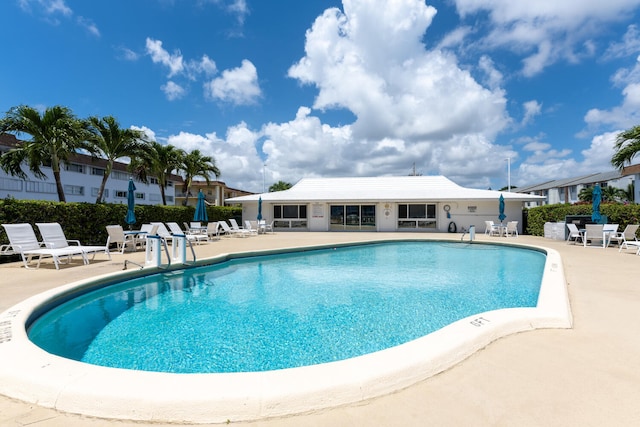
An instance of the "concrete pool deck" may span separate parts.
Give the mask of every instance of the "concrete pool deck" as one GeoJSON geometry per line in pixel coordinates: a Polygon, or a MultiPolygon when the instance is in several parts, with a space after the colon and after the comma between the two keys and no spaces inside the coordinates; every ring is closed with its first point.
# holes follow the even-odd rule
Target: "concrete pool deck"
{"type": "MultiPolygon", "coordinates": [[[[574,322],[574,329],[550,329],[530,331],[501,338],[444,372],[393,394],[344,407],[316,411],[310,414],[253,422],[230,422],[234,425],[266,426],[439,425],[485,425],[552,426],[629,425],[640,424],[640,331],[637,313],[640,309],[640,257],[613,249],[584,248],[537,237],[521,236],[510,241],[555,249],[562,255],[574,322]]],[[[0,287],[0,312],[32,295],[70,282],[121,270],[125,258],[139,262],[145,257],[142,252],[123,255],[113,254],[110,262],[100,255],[88,266],[62,266],[61,271],[55,271],[51,262],[45,262],[40,270],[25,270],[20,263],[0,265],[0,273],[4,278],[0,287]]],[[[444,239],[460,240],[460,234],[354,233],[279,233],[249,238],[228,238],[195,247],[199,258],[226,253],[343,242],[397,238],[444,239]]],[[[0,425],[84,426],[99,425],[140,426],[165,424],[102,420],[62,413],[0,396],[0,425]]],[[[478,241],[495,241],[500,238],[479,235],[478,241]]]]}

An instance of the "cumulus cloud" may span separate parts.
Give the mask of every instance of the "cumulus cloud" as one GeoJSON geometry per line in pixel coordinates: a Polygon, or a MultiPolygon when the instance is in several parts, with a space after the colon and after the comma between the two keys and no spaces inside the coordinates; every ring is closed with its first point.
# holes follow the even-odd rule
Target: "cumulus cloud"
{"type": "Polygon", "coordinates": [[[542,105],[536,100],[532,100],[524,103],[523,105],[524,111],[524,115],[522,121],[523,126],[531,123],[536,116],[540,115],[542,109],[542,105]]]}
{"type": "Polygon", "coordinates": [[[166,84],[161,86],[162,91],[164,92],[168,100],[175,100],[181,98],[185,95],[186,91],[183,87],[172,81],[168,81],[166,84]]]}
{"type": "Polygon", "coordinates": [[[165,66],[169,69],[168,77],[170,78],[182,72],[184,68],[183,56],[178,50],[171,54],[162,47],[163,45],[162,41],[148,38],[146,40],[146,51],[150,56],[153,62],[161,64],[165,66]]]}
{"type": "Polygon", "coordinates": [[[523,2],[507,0],[453,0],[461,18],[469,17],[478,25],[484,24],[490,30],[480,43],[489,48],[496,49],[506,49],[520,55],[524,55],[522,71],[525,76],[534,76],[553,63],[562,60],[572,63],[593,55],[594,47],[591,39],[598,36],[604,24],[618,22],[638,5],[637,0],[613,0],[605,2],[598,0],[542,0],[531,2],[523,2]],[[486,14],[486,21],[481,20],[486,14]]]}
{"type": "Polygon", "coordinates": [[[258,82],[257,70],[253,64],[247,60],[243,60],[240,67],[223,71],[221,76],[205,83],[205,94],[212,99],[228,102],[237,105],[245,105],[255,103],[260,96],[261,92],[258,82]]]}

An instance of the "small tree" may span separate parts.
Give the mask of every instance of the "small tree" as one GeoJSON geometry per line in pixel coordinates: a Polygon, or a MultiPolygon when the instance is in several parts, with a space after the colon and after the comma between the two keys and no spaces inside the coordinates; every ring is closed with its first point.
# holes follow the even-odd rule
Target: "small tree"
{"type": "Polygon", "coordinates": [[[274,192],[286,190],[292,187],[292,184],[281,180],[276,183],[272,184],[269,188],[269,192],[274,192]]]}

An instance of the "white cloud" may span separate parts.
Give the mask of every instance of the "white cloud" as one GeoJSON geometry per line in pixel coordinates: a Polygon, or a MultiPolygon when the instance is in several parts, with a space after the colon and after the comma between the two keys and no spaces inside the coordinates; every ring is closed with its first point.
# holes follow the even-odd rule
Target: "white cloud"
{"type": "Polygon", "coordinates": [[[161,86],[162,91],[164,92],[168,100],[172,101],[181,98],[185,95],[186,91],[183,87],[172,81],[168,81],[166,84],[161,86]]]}
{"type": "Polygon", "coordinates": [[[640,52],[640,34],[637,25],[629,25],[622,41],[617,43],[611,43],[603,56],[607,59],[625,57],[631,56],[640,52]]]}
{"type": "Polygon", "coordinates": [[[146,40],[146,52],[150,55],[153,62],[155,63],[159,63],[169,68],[168,78],[170,78],[180,73],[184,70],[184,65],[183,58],[180,52],[176,50],[172,55],[162,47],[162,41],[148,38],[146,40]]]}
{"type": "Polygon", "coordinates": [[[78,24],[83,27],[91,34],[97,37],[100,37],[100,32],[98,28],[94,22],[89,19],[80,16],[77,19],[78,24]]]}
{"type": "Polygon", "coordinates": [[[240,67],[223,71],[221,77],[216,78],[204,84],[206,96],[212,99],[219,100],[237,105],[254,104],[261,95],[261,91],[258,82],[257,70],[253,64],[247,60],[243,60],[240,67]]]}
{"type": "Polygon", "coordinates": [[[605,2],[598,0],[540,0],[528,2],[505,0],[454,0],[458,12],[463,18],[468,17],[478,24],[484,12],[488,16],[486,26],[491,30],[480,42],[490,48],[506,49],[524,56],[522,72],[528,77],[539,73],[548,66],[560,60],[564,60],[573,63],[594,54],[594,45],[591,39],[600,36],[603,24],[620,21],[639,5],[637,0],[612,0],[605,2]]]}
{"type": "Polygon", "coordinates": [[[589,146],[581,151],[582,159],[568,157],[573,152],[567,149],[561,150],[555,150],[551,144],[537,141],[525,145],[524,150],[531,153],[522,162],[514,173],[516,185],[525,185],[545,182],[550,180],[578,176],[593,173],[613,170],[610,160],[614,152],[613,148],[617,132],[610,132],[593,137],[589,146]]]}
{"type": "Polygon", "coordinates": [[[532,122],[534,118],[540,114],[542,109],[542,105],[536,100],[532,100],[524,103],[523,105],[524,111],[524,115],[522,121],[523,126],[528,124],[532,122]]]}

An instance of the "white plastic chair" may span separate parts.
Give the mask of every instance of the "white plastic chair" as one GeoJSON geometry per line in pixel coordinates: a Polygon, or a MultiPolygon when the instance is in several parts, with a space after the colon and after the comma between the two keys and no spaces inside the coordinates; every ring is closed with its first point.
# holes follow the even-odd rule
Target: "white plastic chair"
{"type": "Polygon", "coordinates": [[[588,243],[598,242],[602,242],[602,248],[605,249],[606,245],[607,238],[605,236],[603,232],[603,224],[585,224],[585,231],[582,237],[584,247],[587,247],[588,243]]]}
{"type": "Polygon", "coordinates": [[[506,237],[518,237],[518,228],[517,230],[518,221],[509,221],[506,226],[505,233],[506,237]]]}
{"type": "Polygon", "coordinates": [[[134,234],[125,235],[122,225],[108,225],[106,227],[108,235],[106,246],[109,248],[112,244],[116,244],[116,250],[123,254],[127,247],[131,247],[134,252],[139,243],[136,238],[134,234]]]}
{"type": "Polygon", "coordinates": [[[614,235],[610,235],[610,240],[615,240],[619,247],[619,253],[623,248],[628,249],[630,245],[633,246],[639,246],[640,244],[637,239],[636,233],[640,225],[636,224],[631,224],[626,226],[622,232],[618,232],[614,235]]]}
{"type": "Polygon", "coordinates": [[[569,231],[566,243],[568,243],[567,244],[573,240],[574,244],[578,242],[578,240],[582,241],[582,235],[580,231],[575,224],[571,223],[567,223],[566,225],[569,231]]]}

